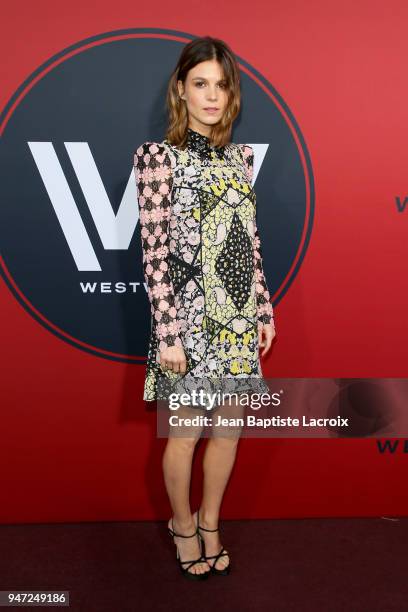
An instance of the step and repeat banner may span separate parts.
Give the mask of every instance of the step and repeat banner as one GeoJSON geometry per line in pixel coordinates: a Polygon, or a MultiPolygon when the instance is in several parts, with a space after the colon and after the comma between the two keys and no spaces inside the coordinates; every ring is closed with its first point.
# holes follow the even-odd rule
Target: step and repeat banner
{"type": "MultiPolygon", "coordinates": [[[[2,460],[0,519],[2,523],[82,520],[165,519],[170,511],[160,468],[165,438],[158,429],[156,405],[142,400],[150,326],[150,306],[143,276],[139,216],[132,158],[137,147],[147,140],[162,141],[166,127],[165,95],[168,80],[184,45],[197,36],[209,35],[227,41],[240,63],[243,104],[239,118],[234,125],[233,142],[250,144],[254,150],[254,178],[264,270],[272,298],[277,336],[262,364],[265,379],[282,395],[287,384],[292,412],[326,419],[324,432],[279,428],[282,423],[259,424],[259,435],[244,435],[223,506],[223,518],[406,515],[408,504],[404,483],[408,458],[406,410],[408,349],[406,265],[408,210],[406,136],[406,61],[403,46],[408,7],[403,1],[382,6],[368,2],[256,2],[249,9],[244,2],[210,3],[199,19],[190,2],[181,1],[176,9],[164,3],[151,5],[122,2],[119,9],[107,4],[95,13],[90,4],[75,2],[62,9],[49,1],[23,11],[9,5],[4,14],[0,133],[0,224],[2,336],[1,390],[2,460]],[[345,418],[353,424],[345,433],[345,418]]],[[[198,501],[201,471],[196,469],[192,486],[193,501],[198,501]]]]}

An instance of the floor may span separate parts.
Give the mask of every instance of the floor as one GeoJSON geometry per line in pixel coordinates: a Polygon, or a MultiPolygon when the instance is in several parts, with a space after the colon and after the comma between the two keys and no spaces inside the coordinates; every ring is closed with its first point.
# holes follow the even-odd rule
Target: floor
{"type": "Polygon", "coordinates": [[[408,609],[407,547],[408,539],[408,517],[380,518],[225,521],[221,523],[223,543],[231,554],[231,572],[229,576],[211,576],[206,582],[192,582],[183,578],[176,562],[175,548],[163,522],[93,523],[66,524],[0,525],[1,550],[0,561],[0,590],[64,590],[70,592],[70,610],[77,612],[129,612],[186,610],[214,612],[229,611],[266,611],[281,612],[320,610],[331,612],[400,612],[408,609]]]}

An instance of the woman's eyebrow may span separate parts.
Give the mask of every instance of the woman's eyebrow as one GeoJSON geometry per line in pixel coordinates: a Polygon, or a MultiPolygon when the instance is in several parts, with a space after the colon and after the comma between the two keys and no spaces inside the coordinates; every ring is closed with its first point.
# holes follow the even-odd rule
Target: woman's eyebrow
{"type": "MultiPolygon", "coordinates": [[[[193,80],[202,80],[207,81],[207,79],[203,77],[193,77],[192,81],[193,80]]],[[[227,80],[224,78],[222,78],[218,80],[218,82],[227,80]]]]}

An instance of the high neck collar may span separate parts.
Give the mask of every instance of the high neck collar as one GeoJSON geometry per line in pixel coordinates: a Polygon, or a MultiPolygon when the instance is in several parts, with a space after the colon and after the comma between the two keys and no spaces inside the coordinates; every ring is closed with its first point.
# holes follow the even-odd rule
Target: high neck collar
{"type": "Polygon", "coordinates": [[[218,148],[211,146],[210,142],[210,138],[188,127],[187,130],[187,147],[192,150],[198,153],[202,158],[211,157],[211,153],[214,152],[218,157],[222,158],[224,151],[225,146],[218,148]]]}

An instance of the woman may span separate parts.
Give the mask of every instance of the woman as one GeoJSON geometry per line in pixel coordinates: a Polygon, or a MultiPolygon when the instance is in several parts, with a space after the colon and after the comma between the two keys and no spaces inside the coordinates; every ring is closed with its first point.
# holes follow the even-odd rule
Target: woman
{"type": "MultiPolygon", "coordinates": [[[[167,100],[169,123],[165,140],[159,142],[146,141],[135,151],[134,164],[138,193],[144,271],[152,313],[150,341],[143,399],[153,401],[168,396],[172,382],[205,379],[247,381],[262,378],[258,347],[263,346],[262,356],[269,350],[275,333],[272,304],[263,272],[261,249],[256,224],[255,195],[251,185],[253,170],[253,150],[249,145],[230,143],[232,124],[240,109],[240,73],[234,54],[224,42],[209,36],[193,40],[185,46],[168,85],[167,100]]],[[[193,453],[203,428],[189,428],[189,435],[179,436],[171,430],[163,458],[164,478],[173,513],[167,527],[176,545],[178,562],[185,577],[203,580],[211,573],[225,575],[230,571],[230,559],[220,540],[218,525],[221,502],[235,459],[239,435],[213,436],[208,440],[203,461],[204,480],[202,503],[193,516],[188,502],[193,453]]],[[[197,414],[197,407],[183,406],[182,414],[197,414]]]]}

